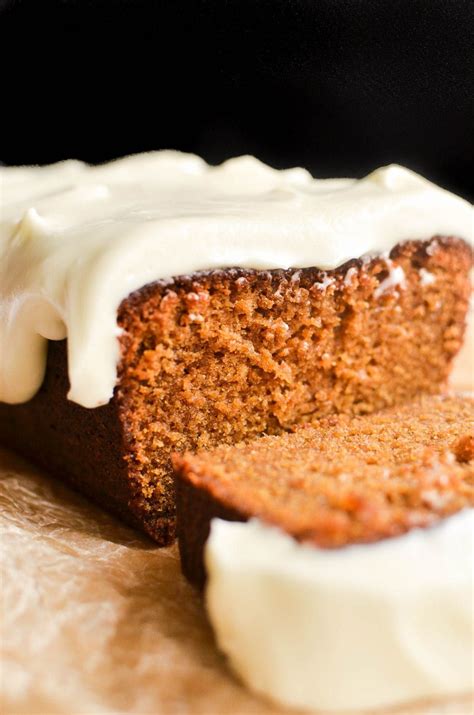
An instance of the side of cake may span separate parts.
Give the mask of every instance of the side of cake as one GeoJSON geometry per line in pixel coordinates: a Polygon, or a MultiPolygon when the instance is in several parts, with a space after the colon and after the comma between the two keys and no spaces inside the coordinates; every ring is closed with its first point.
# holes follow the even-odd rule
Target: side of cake
{"type": "Polygon", "coordinates": [[[446,381],[452,360],[462,343],[469,288],[471,209],[468,204],[399,167],[387,167],[362,180],[314,181],[304,170],[275,171],[246,156],[217,167],[209,167],[197,158],[165,152],[91,168],[75,162],[38,170],[17,169],[5,183],[11,195],[1,228],[0,335],[0,442],[18,450],[148,532],[158,543],[170,543],[176,531],[171,452],[209,448],[291,429],[293,425],[336,412],[362,414],[404,401],[421,392],[437,392],[446,381]]]}

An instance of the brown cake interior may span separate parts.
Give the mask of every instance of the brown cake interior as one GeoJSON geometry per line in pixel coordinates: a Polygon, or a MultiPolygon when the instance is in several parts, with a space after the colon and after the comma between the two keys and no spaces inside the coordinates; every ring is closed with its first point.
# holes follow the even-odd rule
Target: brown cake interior
{"type": "Polygon", "coordinates": [[[276,434],[294,425],[337,412],[362,414],[405,401],[420,392],[435,393],[446,382],[452,359],[462,343],[469,290],[468,273],[472,260],[469,248],[459,239],[438,237],[429,242],[407,242],[392,250],[390,260],[352,261],[328,274],[316,269],[264,271],[224,270],[149,285],[124,300],[119,311],[122,355],[114,397],[108,405],[90,411],[68,401],[65,345],[51,343],[45,382],[37,395],[26,405],[0,405],[0,439],[143,528],[161,544],[173,540],[175,531],[175,504],[170,455],[174,452],[206,448],[247,440],[263,433],[276,434]],[[401,284],[393,281],[393,269],[402,267],[405,275],[401,284]]]}
{"type": "Polygon", "coordinates": [[[474,400],[470,398],[431,396],[374,414],[354,417],[343,415],[324,418],[314,427],[300,427],[292,434],[263,437],[241,445],[219,447],[207,452],[175,456],[174,462],[177,473],[178,531],[184,571],[192,581],[203,582],[202,549],[208,533],[210,519],[216,516],[240,520],[256,517],[281,528],[298,540],[328,548],[339,547],[351,543],[369,542],[401,534],[414,527],[425,526],[474,503],[474,400]]]}

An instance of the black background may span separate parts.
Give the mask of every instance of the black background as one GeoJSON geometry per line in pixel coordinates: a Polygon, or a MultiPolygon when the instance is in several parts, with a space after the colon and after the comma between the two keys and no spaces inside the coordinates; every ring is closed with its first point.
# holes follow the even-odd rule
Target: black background
{"type": "Polygon", "coordinates": [[[71,157],[97,162],[133,152],[167,147],[197,152],[214,163],[236,154],[251,153],[277,167],[303,165],[319,176],[363,175],[380,164],[399,162],[468,197],[474,195],[474,0],[198,0],[194,2],[146,0],[0,0],[1,124],[0,159],[7,164],[44,163],[71,157]]]}

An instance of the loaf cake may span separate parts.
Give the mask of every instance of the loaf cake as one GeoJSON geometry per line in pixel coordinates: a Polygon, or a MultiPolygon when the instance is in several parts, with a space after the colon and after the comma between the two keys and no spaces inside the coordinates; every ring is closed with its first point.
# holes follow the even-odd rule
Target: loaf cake
{"type": "Polygon", "coordinates": [[[466,507],[474,507],[474,398],[465,396],[424,396],[398,407],[363,416],[334,415],[323,418],[313,426],[301,426],[292,433],[262,437],[240,445],[218,447],[209,451],[175,456],[179,544],[183,571],[190,581],[202,586],[204,581],[203,549],[208,536],[211,520],[216,517],[236,521],[258,518],[267,524],[278,527],[298,541],[332,549],[358,543],[369,543],[400,535],[415,527],[426,527],[466,507]]]}
{"type": "Polygon", "coordinates": [[[419,393],[437,393],[445,383],[452,361],[462,342],[468,300],[472,206],[401,167],[385,167],[361,180],[315,180],[302,169],[276,171],[247,156],[211,168],[195,156],[161,152],[133,157],[94,168],[75,161],[41,168],[1,168],[4,197],[0,244],[0,443],[15,449],[144,530],[163,545],[175,536],[175,502],[170,454],[245,441],[263,433],[280,434],[296,425],[337,413],[364,414],[409,400],[419,393]]]}

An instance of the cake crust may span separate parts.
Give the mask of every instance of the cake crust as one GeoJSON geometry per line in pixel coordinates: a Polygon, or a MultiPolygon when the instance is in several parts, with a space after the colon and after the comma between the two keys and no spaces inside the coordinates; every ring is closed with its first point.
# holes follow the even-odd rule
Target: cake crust
{"type": "Polygon", "coordinates": [[[415,394],[438,392],[448,377],[451,362],[462,343],[469,292],[468,272],[472,262],[470,248],[459,238],[435,237],[429,241],[409,241],[395,247],[388,257],[352,261],[331,272],[316,269],[261,271],[234,269],[202,273],[144,287],[123,301],[118,314],[122,355],[113,399],[105,406],[89,410],[67,400],[66,343],[50,343],[46,378],[38,394],[25,405],[0,405],[0,442],[19,451],[134,524],[138,524],[160,544],[170,543],[175,536],[175,504],[170,454],[187,450],[207,449],[252,438],[263,433],[280,434],[296,425],[336,413],[364,414],[411,399],[415,394]]]}

